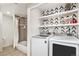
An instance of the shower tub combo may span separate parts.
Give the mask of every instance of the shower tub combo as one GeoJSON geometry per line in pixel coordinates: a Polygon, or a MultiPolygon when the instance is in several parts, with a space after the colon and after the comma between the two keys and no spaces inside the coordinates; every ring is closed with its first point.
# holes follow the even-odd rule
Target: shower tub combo
{"type": "Polygon", "coordinates": [[[27,50],[27,41],[22,41],[18,43],[16,47],[18,50],[26,54],[27,50]]]}

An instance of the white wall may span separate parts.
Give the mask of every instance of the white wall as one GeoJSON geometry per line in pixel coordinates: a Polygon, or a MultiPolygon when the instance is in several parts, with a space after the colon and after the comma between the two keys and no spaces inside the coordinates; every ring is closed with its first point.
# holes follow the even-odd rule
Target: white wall
{"type": "MultiPolygon", "coordinates": [[[[78,24],[79,22],[79,9],[78,11],[78,24]]],[[[77,27],[78,29],[78,39],[79,37],[79,26],[77,27]]],[[[78,9],[79,7],[79,2],[78,4],[78,9]]]]}
{"type": "Polygon", "coordinates": [[[1,10],[4,14],[5,13],[8,11],[12,13],[14,13],[20,16],[25,16],[26,18],[26,4],[18,3],[20,4],[10,3],[2,3],[0,4],[1,10]]]}
{"type": "Polygon", "coordinates": [[[14,17],[10,16],[3,14],[3,20],[2,29],[3,37],[4,41],[3,39],[4,48],[6,46],[8,46],[13,44],[14,35],[13,37],[13,18],[14,17]]]}
{"type": "Polygon", "coordinates": [[[39,11],[36,9],[28,9],[27,14],[28,12],[27,17],[27,26],[28,24],[27,29],[27,35],[28,33],[27,38],[27,54],[30,55],[31,51],[30,53],[31,46],[31,42],[32,36],[38,35],[39,33],[39,29],[38,31],[39,25],[39,20],[38,19],[39,15],[39,11]]]}
{"type": "Polygon", "coordinates": [[[18,30],[18,22],[17,17],[16,19],[14,15],[13,14],[13,18],[14,30],[14,42],[13,40],[14,44],[13,47],[15,48],[17,46],[19,38],[18,35],[19,37],[18,30]]]}
{"type": "Polygon", "coordinates": [[[14,13],[20,16],[22,16],[26,17],[27,13],[26,12],[28,11],[26,11],[28,7],[30,7],[38,3],[0,3],[0,7],[2,12],[6,13],[8,11],[12,13],[14,13]]]}
{"type": "Polygon", "coordinates": [[[0,11],[0,49],[3,45],[3,42],[2,37],[3,39],[2,34],[2,13],[0,11]]]}

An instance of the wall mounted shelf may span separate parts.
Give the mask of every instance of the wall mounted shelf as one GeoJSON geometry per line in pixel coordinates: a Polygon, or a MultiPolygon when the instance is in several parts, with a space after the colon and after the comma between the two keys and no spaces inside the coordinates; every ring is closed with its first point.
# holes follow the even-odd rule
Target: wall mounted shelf
{"type": "Polygon", "coordinates": [[[63,15],[75,12],[77,12],[79,9],[74,9],[76,10],[72,10],[61,12],[57,13],[46,16],[43,16],[39,17],[39,19],[46,18],[53,16],[63,15]]]}
{"type": "Polygon", "coordinates": [[[59,26],[74,26],[79,25],[79,23],[75,23],[73,24],[59,24],[47,25],[43,25],[39,27],[48,27],[59,26]]]}

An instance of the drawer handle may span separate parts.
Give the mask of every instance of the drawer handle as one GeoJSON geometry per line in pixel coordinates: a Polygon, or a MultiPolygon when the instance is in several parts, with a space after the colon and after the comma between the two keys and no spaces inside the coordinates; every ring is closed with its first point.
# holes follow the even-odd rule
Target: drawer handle
{"type": "Polygon", "coordinates": [[[47,41],[44,41],[44,43],[47,43],[47,41]]]}

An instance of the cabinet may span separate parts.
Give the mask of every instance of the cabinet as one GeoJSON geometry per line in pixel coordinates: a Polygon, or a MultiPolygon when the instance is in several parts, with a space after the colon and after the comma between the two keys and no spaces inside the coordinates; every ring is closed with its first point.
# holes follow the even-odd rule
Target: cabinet
{"type": "Polygon", "coordinates": [[[33,37],[31,41],[31,55],[34,56],[48,56],[48,40],[43,38],[37,38],[33,37]]]}

